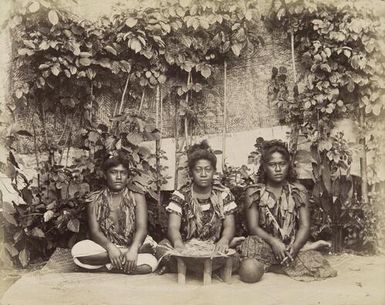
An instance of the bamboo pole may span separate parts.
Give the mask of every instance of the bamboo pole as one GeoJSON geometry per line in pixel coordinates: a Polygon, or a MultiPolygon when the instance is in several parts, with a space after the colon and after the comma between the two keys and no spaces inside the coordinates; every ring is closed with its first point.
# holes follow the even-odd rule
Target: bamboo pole
{"type": "Polygon", "coordinates": [[[129,80],[129,75],[128,73],[127,77],[123,93],[121,98],[119,110],[118,114],[121,114],[123,109],[124,102],[124,98],[126,94],[128,86],[129,80]]]}
{"type": "Polygon", "coordinates": [[[155,109],[156,107],[155,123],[156,128],[159,129],[159,103],[160,105],[159,96],[159,84],[156,89],[156,105],[155,109]]]}
{"type": "Polygon", "coordinates": [[[291,42],[291,54],[292,62],[293,76],[294,82],[296,85],[297,79],[296,70],[295,61],[294,38],[294,33],[292,28],[290,32],[291,42]]]}
{"type": "Polygon", "coordinates": [[[226,145],[227,122],[227,62],[225,59],[224,64],[224,98],[223,105],[224,103],[223,110],[223,121],[222,140],[222,170],[226,169],[225,168],[226,145]]]}
{"type": "Polygon", "coordinates": [[[34,149],[35,159],[37,164],[36,165],[37,169],[39,169],[40,168],[38,150],[37,144],[37,140],[36,129],[34,121],[34,115],[32,112],[32,123],[33,133],[34,149]]]}
{"type": "MultiPolygon", "coordinates": [[[[363,135],[360,140],[360,142],[362,150],[361,159],[360,157],[361,176],[362,182],[361,187],[362,199],[363,203],[368,203],[368,188],[367,167],[367,160],[366,147],[366,143],[365,136],[363,135]]],[[[365,118],[365,114],[363,109],[361,109],[360,112],[360,119],[359,117],[360,127],[363,128],[366,122],[365,118]]]]}
{"type": "MultiPolygon", "coordinates": [[[[295,61],[295,57],[294,40],[294,33],[292,28],[290,32],[291,44],[291,53],[292,65],[293,75],[294,87],[297,83],[297,77],[295,61]]],[[[297,121],[293,127],[292,138],[292,145],[291,149],[295,156],[296,150],[297,152],[299,133],[299,128],[298,123],[297,121]]]]}
{"type": "Polygon", "coordinates": [[[179,159],[179,122],[178,118],[179,114],[179,101],[180,100],[176,99],[175,104],[174,124],[175,134],[175,163],[174,182],[174,189],[176,190],[178,187],[179,159]]]}
{"type": "MultiPolygon", "coordinates": [[[[185,140],[185,144],[187,148],[189,145],[189,137],[188,128],[189,124],[187,116],[185,114],[184,120],[184,124],[185,140]]],[[[189,86],[191,82],[191,70],[188,74],[187,81],[187,86],[189,86]]],[[[185,101],[187,107],[188,105],[189,99],[189,95],[190,94],[186,93],[186,96],[185,101]]]]}
{"type": "Polygon", "coordinates": [[[91,80],[90,94],[91,98],[90,113],[90,123],[92,123],[93,109],[93,84],[91,80]]]}
{"type": "Polygon", "coordinates": [[[138,111],[140,115],[141,112],[143,107],[145,94],[145,90],[143,88],[142,95],[139,109],[138,111]]]}
{"type": "MultiPolygon", "coordinates": [[[[157,194],[158,208],[160,205],[160,195],[161,191],[160,184],[160,156],[161,142],[160,138],[156,140],[156,175],[157,181],[156,185],[157,189],[157,194]]],[[[158,85],[156,89],[156,127],[159,131],[158,111],[159,113],[160,103],[160,85],[158,85]]]]}
{"type": "Polygon", "coordinates": [[[163,106],[162,93],[160,89],[160,98],[159,96],[160,102],[160,128],[159,126],[160,133],[162,136],[163,128],[163,106]]]}

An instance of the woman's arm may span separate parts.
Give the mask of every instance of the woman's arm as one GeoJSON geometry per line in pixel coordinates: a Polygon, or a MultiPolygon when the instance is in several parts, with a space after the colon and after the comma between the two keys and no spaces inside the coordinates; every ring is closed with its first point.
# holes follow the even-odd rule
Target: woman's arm
{"type": "Polygon", "coordinates": [[[232,214],[227,214],[223,222],[223,229],[221,237],[219,241],[217,242],[216,247],[216,251],[220,252],[225,253],[229,247],[230,242],[234,236],[235,232],[235,222],[234,215],[232,214]]]}
{"type": "Polygon", "coordinates": [[[136,269],[136,265],[139,248],[142,246],[143,242],[146,237],[147,233],[147,204],[144,195],[139,193],[133,193],[134,199],[136,203],[135,213],[136,219],[136,229],[134,234],[133,239],[128,251],[124,254],[124,268],[126,272],[131,272],[136,269]]]}
{"type": "Polygon", "coordinates": [[[180,233],[181,221],[181,216],[175,213],[171,213],[169,214],[168,223],[168,237],[175,249],[176,248],[184,248],[184,244],[180,233]]]}
{"type": "Polygon", "coordinates": [[[294,243],[290,246],[289,247],[289,253],[294,257],[296,256],[300,249],[304,246],[307,241],[309,237],[310,231],[310,215],[308,203],[308,200],[306,200],[305,205],[300,207],[299,212],[299,228],[296,235],[294,243]]]}
{"type": "Polygon", "coordinates": [[[133,240],[131,244],[130,248],[134,248],[137,252],[142,245],[147,235],[147,204],[144,195],[139,193],[134,193],[134,198],[136,202],[136,211],[135,209],[136,217],[136,230],[134,234],[133,240]]]}
{"type": "Polygon", "coordinates": [[[249,233],[251,235],[257,235],[265,241],[271,246],[274,253],[278,261],[282,261],[286,255],[285,253],[286,249],[285,245],[282,241],[268,233],[259,226],[259,214],[258,209],[255,203],[251,201],[251,193],[253,190],[247,188],[246,195],[246,207],[250,207],[246,209],[246,217],[249,233]]]}
{"type": "Polygon", "coordinates": [[[108,239],[105,236],[101,231],[97,220],[96,213],[96,204],[91,202],[88,206],[87,210],[88,222],[89,230],[91,239],[106,249],[110,260],[113,266],[120,269],[122,268],[122,254],[120,250],[108,239]]]}

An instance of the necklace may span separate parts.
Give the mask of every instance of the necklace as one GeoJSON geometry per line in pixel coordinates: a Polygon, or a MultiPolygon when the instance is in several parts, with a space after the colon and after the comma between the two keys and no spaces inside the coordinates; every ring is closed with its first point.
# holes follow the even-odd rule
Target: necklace
{"type": "Polygon", "coordinates": [[[116,191],[112,191],[112,190],[108,188],[108,191],[110,195],[118,195],[123,194],[123,193],[125,190],[125,188],[121,189],[123,190],[116,191]]]}
{"type": "Polygon", "coordinates": [[[117,207],[119,207],[123,199],[123,196],[122,196],[125,190],[126,189],[123,189],[117,192],[111,191],[109,188],[108,190],[108,197],[109,205],[111,210],[116,210],[117,207]],[[119,203],[114,205],[114,197],[118,197],[119,195],[119,203]]]}

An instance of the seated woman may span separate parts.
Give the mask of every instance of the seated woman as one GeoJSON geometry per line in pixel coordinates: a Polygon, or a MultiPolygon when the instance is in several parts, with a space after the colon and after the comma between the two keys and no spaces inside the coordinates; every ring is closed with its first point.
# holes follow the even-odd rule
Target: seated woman
{"type": "Polygon", "coordinates": [[[265,270],[277,271],[298,279],[325,278],[337,275],[321,254],[313,249],[319,246],[326,246],[326,242],[319,242],[309,246],[305,246],[310,233],[310,218],[307,191],[301,184],[295,182],[295,177],[289,152],[284,143],[280,141],[274,140],[265,143],[263,147],[262,152],[259,178],[261,183],[254,184],[246,189],[246,218],[250,236],[246,238],[241,247],[241,256],[242,260],[239,272],[241,280],[252,283],[260,280],[265,270]]]}
{"type": "MultiPolygon", "coordinates": [[[[136,274],[141,274],[153,272],[157,266],[157,260],[152,254],[146,253],[142,253],[151,240],[150,236],[146,238],[147,232],[147,207],[144,195],[136,192],[131,191],[127,185],[129,172],[129,166],[127,161],[122,156],[110,157],[105,161],[102,167],[106,178],[107,186],[100,190],[90,194],[88,198],[88,223],[91,240],[83,240],[74,245],[71,251],[74,261],[78,266],[89,269],[111,270],[117,272],[136,274]]],[[[151,249],[151,246],[146,249],[151,249]]]]}
{"type": "MultiPolygon", "coordinates": [[[[166,251],[168,246],[181,250],[185,247],[185,242],[193,239],[197,239],[203,241],[211,241],[215,243],[215,250],[224,253],[228,250],[229,245],[233,238],[235,229],[234,218],[233,214],[237,208],[230,190],[219,183],[214,182],[213,178],[215,173],[217,160],[215,155],[211,150],[207,142],[205,140],[199,144],[192,145],[188,153],[188,166],[191,183],[174,192],[170,202],[166,208],[169,214],[168,223],[168,240],[161,241],[157,250],[157,258],[161,257],[166,251]]],[[[175,262],[171,261],[161,268],[160,274],[167,270],[175,273],[175,262]]]]}

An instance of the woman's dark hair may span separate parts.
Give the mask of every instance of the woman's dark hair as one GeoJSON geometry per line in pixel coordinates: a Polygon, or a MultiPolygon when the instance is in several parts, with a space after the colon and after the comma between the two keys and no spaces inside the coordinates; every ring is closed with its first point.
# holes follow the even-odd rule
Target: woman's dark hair
{"type": "Polygon", "coordinates": [[[214,169],[216,169],[217,160],[216,156],[212,150],[211,149],[207,141],[208,140],[203,140],[202,142],[192,145],[189,149],[187,153],[188,163],[188,167],[190,171],[191,172],[197,161],[202,160],[206,160],[210,162],[214,169]]]}
{"type": "Polygon", "coordinates": [[[113,156],[107,159],[103,162],[102,167],[101,167],[104,173],[106,173],[110,168],[115,167],[121,165],[127,169],[129,171],[130,166],[129,165],[129,161],[121,155],[119,153],[117,156],[113,156]]]}
{"type": "Polygon", "coordinates": [[[258,177],[259,175],[259,182],[266,183],[266,174],[264,170],[264,166],[270,159],[272,154],[276,152],[280,153],[284,158],[288,162],[289,166],[287,177],[286,176],[287,181],[292,182],[296,181],[296,173],[293,167],[293,164],[291,159],[291,155],[286,145],[283,141],[279,140],[273,140],[269,141],[265,141],[262,146],[261,153],[259,172],[258,177]]]}

